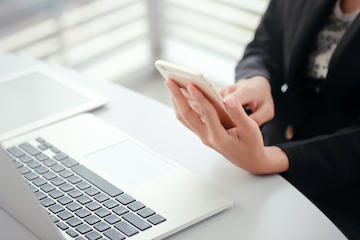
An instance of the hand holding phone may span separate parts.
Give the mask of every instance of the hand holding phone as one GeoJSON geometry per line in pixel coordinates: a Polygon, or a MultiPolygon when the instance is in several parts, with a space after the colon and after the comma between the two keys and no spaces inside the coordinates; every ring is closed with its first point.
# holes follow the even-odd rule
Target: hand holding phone
{"type": "Polygon", "coordinates": [[[166,80],[170,79],[174,81],[182,88],[186,89],[191,84],[195,85],[206,97],[210,101],[214,107],[218,115],[221,122],[225,129],[229,129],[236,126],[228,115],[222,98],[218,92],[213,86],[202,74],[189,70],[177,65],[161,60],[156,60],[155,65],[158,70],[164,78],[166,80]]]}

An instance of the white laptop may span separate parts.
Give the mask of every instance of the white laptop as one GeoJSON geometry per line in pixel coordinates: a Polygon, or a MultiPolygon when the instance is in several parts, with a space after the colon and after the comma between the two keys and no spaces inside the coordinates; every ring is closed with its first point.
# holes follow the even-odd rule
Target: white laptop
{"type": "Polygon", "coordinates": [[[0,148],[0,206],[30,230],[40,239],[47,240],[74,239],[79,240],[88,239],[92,240],[101,239],[121,240],[126,239],[161,239],[232,206],[233,202],[232,198],[213,184],[204,181],[179,165],[157,154],[140,143],[91,114],[82,114],[21,134],[19,133],[20,126],[16,127],[16,134],[6,134],[6,136],[17,135],[13,137],[7,137],[0,148]]]}

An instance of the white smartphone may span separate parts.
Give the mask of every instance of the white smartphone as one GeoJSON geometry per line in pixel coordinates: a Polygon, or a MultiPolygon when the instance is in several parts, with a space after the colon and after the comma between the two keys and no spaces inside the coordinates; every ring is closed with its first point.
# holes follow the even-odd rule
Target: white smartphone
{"type": "Polygon", "coordinates": [[[220,120],[225,129],[229,129],[236,126],[228,115],[222,98],[218,92],[213,86],[202,74],[192,71],[180,66],[161,60],[156,60],[155,65],[158,70],[164,78],[165,80],[170,79],[174,81],[182,88],[186,90],[188,85],[193,84],[201,90],[202,92],[212,104],[216,110],[218,114],[220,120]]]}

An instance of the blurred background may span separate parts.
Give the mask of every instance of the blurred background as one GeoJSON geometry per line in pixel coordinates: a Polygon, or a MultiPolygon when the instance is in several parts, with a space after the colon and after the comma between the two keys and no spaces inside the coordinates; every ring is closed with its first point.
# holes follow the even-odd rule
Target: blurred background
{"type": "Polygon", "coordinates": [[[253,37],[254,31],[260,19],[268,4],[268,0],[122,0],[0,0],[0,51],[15,53],[15,54],[69,67],[88,74],[102,81],[110,81],[123,85],[166,104],[170,104],[167,91],[162,84],[163,80],[155,70],[153,65],[153,61],[160,58],[178,64],[186,66],[202,73],[219,88],[234,83],[234,69],[237,62],[242,56],[245,46],[253,37]]]}

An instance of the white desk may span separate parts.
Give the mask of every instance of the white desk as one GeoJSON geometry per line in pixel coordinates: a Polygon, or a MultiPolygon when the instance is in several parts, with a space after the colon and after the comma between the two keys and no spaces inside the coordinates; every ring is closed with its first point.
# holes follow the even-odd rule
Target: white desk
{"type": "MultiPolygon", "coordinates": [[[[254,176],[240,169],[229,163],[221,156],[210,149],[203,146],[196,136],[184,128],[176,119],[172,110],[168,107],[120,86],[91,78],[63,68],[49,65],[48,67],[54,71],[58,71],[72,78],[77,79],[86,86],[95,90],[109,98],[111,102],[105,107],[97,110],[93,113],[128,134],[141,141],[159,153],[179,163],[199,175],[216,183],[229,191],[236,199],[235,204],[232,208],[208,219],[174,235],[168,238],[173,240],[196,239],[200,240],[239,239],[317,239],[346,239],[342,233],[308,200],[299,192],[281,177],[277,175],[267,176],[254,176]]],[[[0,209],[0,239],[35,240],[36,238],[0,209]]],[[[0,77],[13,71],[42,63],[0,53],[0,77]]]]}

